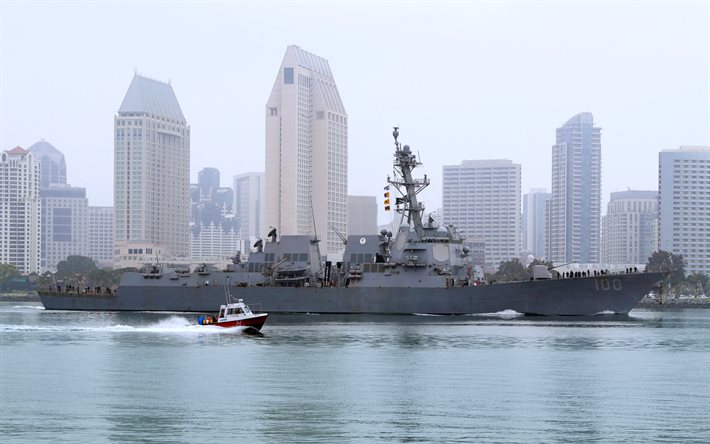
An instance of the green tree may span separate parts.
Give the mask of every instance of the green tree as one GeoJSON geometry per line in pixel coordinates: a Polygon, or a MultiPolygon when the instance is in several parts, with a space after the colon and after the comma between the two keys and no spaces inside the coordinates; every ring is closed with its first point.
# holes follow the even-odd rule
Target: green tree
{"type": "Polygon", "coordinates": [[[528,271],[518,258],[514,258],[508,261],[501,262],[498,268],[498,272],[494,276],[495,280],[500,281],[521,281],[528,280],[530,275],[528,271]]]}
{"type": "Polygon", "coordinates": [[[66,260],[60,261],[57,265],[57,275],[63,277],[78,274],[87,275],[97,269],[96,265],[92,259],[88,257],[76,255],[71,255],[66,260]]]}
{"type": "Polygon", "coordinates": [[[676,296],[680,296],[681,288],[685,282],[685,269],[686,263],[682,255],[678,255],[662,250],[658,250],[649,257],[646,266],[646,271],[657,272],[666,272],[671,274],[666,279],[672,291],[676,296]]]}
{"type": "Polygon", "coordinates": [[[7,264],[0,264],[0,286],[11,279],[18,277],[21,275],[15,265],[7,264]]]}

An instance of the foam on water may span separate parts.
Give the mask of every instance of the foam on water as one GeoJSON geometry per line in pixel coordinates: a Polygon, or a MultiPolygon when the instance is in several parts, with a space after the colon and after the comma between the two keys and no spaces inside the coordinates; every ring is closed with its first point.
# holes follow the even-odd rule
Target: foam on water
{"type": "Polygon", "coordinates": [[[495,317],[505,319],[511,319],[524,316],[524,314],[511,309],[508,309],[500,311],[491,313],[480,313],[472,314],[472,316],[489,317],[495,317]]]}
{"type": "Polygon", "coordinates": [[[103,326],[95,325],[89,325],[85,326],[79,325],[22,325],[0,324],[0,332],[106,332],[129,333],[191,333],[208,334],[231,333],[242,330],[238,328],[233,328],[227,329],[213,325],[205,326],[199,325],[194,321],[181,316],[172,316],[154,323],[136,326],[119,324],[103,326]]]}

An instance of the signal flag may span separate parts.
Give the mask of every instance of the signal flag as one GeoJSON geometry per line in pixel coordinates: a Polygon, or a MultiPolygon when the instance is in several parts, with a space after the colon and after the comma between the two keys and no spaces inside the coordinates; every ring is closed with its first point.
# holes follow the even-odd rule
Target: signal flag
{"type": "Polygon", "coordinates": [[[384,197],[388,199],[390,197],[390,193],[389,192],[385,192],[387,193],[384,193],[384,197]]]}
{"type": "Polygon", "coordinates": [[[390,203],[390,199],[385,199],[384,201],[384,205],[389,205],[390,203]]]}
{"type": "Polygon", "coordinates": [[[385,207],[385,211],[390,211],[390,206],[388,205],[386,206],[385,207]]]}

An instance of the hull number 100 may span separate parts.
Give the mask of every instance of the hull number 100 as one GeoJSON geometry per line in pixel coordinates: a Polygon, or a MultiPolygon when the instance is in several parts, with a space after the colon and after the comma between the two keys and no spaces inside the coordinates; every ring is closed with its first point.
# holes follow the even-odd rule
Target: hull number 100
{"type": "Polygon", "coordinates": [[[620,279],[595,279],[596,291],[607,291],[613,288],[613,290],[618,291],[622,291],[622,285],[620,279]]]}

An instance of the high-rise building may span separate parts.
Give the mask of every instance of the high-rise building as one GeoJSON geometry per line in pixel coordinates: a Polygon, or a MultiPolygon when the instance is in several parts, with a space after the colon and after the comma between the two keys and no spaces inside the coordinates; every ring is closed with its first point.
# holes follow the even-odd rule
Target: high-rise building
{"type": "Polygon", "coordinates": [[[377,234],[377,204],[375,196],[348,196],[348,233],[342,233],[343,235],[350,234],[354,235],[363,234],[377,234]]]}
{"type": "Polygon", "coordinates": [[[252,172],[235,176],[233,177],[234,191],[234,210],[237,216],[240,220],[240,237],[246,241],[251,242],[269,232],[262,232],[263,227],[262,222],[264,218],[263,190],[264,184],[264,172],[256,173],[252,172]]]}
{"type": "Polygon", "coordinates": [[[546,189],[542,188],[535,188],[523,196],[523,218],[522,222],[523,236],[523,250],[537,258],[544,258],[545,254],[546,238],[547,232],[545,207],[551,197],[551,193],[548,193],[546,189]]]}
{"type": "Polygon", "coordinates": [[[51,144],[43,139],[42,139],[27,149],[34,154],[35,160],[40,161],[40,188],[47,188],[52,184],[67,184],[67,169],[64,154],[51,144]]]}
{"type": "Polygon", "coordinates": [[[88,256],[93,259],[97,266],[101,268],[113,268],[113,224],[114,220],[113,207],[105,206],[88,206],[89,222],[89,251],[88,256]]]}
{"type": "Polygon", "coordinates": [[[266,107],[265,218],[261,223],[264,232],[268,226],[275,226],[281,234],[316,234],[322,241],[321,252],[336,252],[343,249],[343,245],[336,232],[347,233],[347,146],[347,116],[327,60],[291,45],[287,49],[266,107]]]}
{"type": "Polygon", "coordinates": [[[160,259],[169,260],[189,256],[189,238],[190,202],[189,195],[190,130],[171,85],[141,76],[135,75],[114,120],[114,245],[114,267],[135,266],[160,259]]]}
{"type": "Polygon", "coordinates": [[[601,128],[594,126],[592,113],[585,112],[573,116],[561,127],[556,129],[556,143],[552,148],[552,190],[550,202],[550,221],[547,258],[557,264],[564,263],[595,263],[599,262],[601,189],[601,128]]]}
{"type": "Polygon", "coordinates": [[[56,272],[58,263],[65,260],[71,255],[89,256],[89,228],[88,201],[85,188],[75,187],[65,184],[51,184],[47,187],[40,189],[42,219],[41,224],[41,271],[56,272]]]}
{"type": "Polygon", "coordinates": [[[710,147],[700,147],[682,146],[677,149],[662,150],[659,154],[659,249],[676,254],[682,254],[687,263],[686,272],[710,274],[710,147]]]}
{"type": "Polygon", "coordinates": [[[654,191],[643,191],[629,190],[627,191],[611,193],[606,214],[602,219],[602,263],[612,265],[626,265],[645,264],[653,252],[657,249],[658,192],[654,191]]]}
{"type": "Polygon", "coordinates": [[[40,163],[35,158],[34,154],[18,146],[14,149],[3,151],[0,155],[0,263],[14,265],[20,273],[27,274],[40,271],[41,259],[41,215],[40,186],[40,163]]]}
{"type": "Polygon", "coordinates": [[[508,160],[464,160],[460,165],[450,166],[443,166],[443,211],[446,224],[453,224],[462,235],[469,241],[483,242],[485,246],[485,259],[487,267],[497,266],[501,262],[517,258],[522,249],[521,210],[521,165],[508,160]]]}
{"type": "Polygon", "coordinates": [[[219,169],[208,167],[198,171],[198,184],[200,192],[200,201],[213,201],[215,195],[220,185],[220,174],[219,169]]]}

